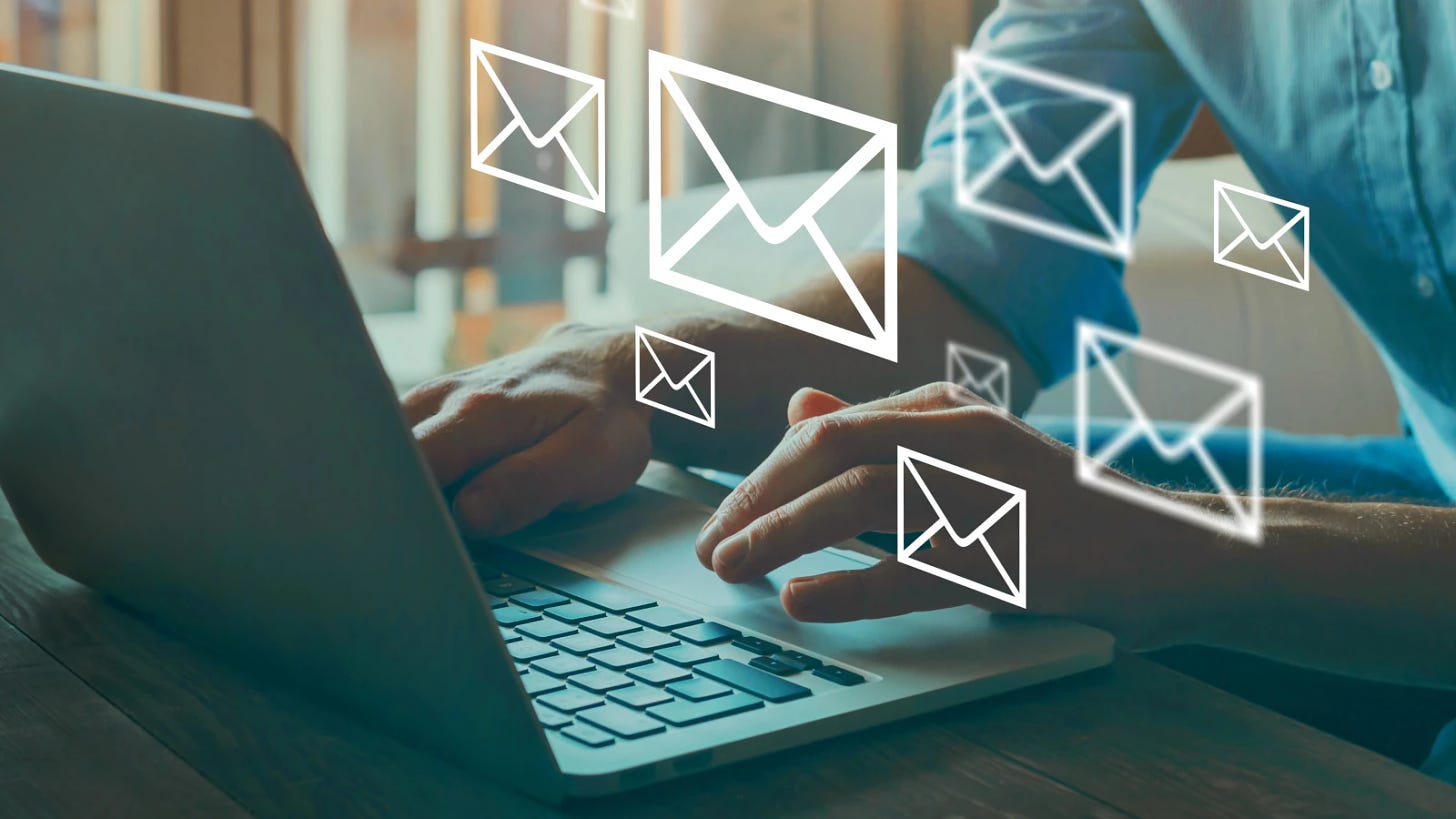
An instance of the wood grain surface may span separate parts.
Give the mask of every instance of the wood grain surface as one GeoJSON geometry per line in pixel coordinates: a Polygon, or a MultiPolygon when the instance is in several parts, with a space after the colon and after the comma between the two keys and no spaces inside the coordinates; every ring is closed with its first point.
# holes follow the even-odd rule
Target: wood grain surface
{"type": "Polygon", "coordinates": [[[1061,682],[781,753],[617,797],[550,808],[451,766],[168,635],[43,565],[0,505],[0,616],[9,622],[0,645],[0,816],[241,816],[228,797],[257,817],[759,816],[1267,817],[1278,816],[1424,817],[1456,814],[1456,790],[1364,750],[1295,723],[1136,657],[1120,656],[1112,667],[1061,682]]]}

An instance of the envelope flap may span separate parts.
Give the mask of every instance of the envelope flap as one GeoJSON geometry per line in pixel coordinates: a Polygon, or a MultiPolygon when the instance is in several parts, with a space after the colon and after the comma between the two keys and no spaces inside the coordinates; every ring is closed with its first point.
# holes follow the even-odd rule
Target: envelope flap
{"type": "Polygon", "coordinates": [[[1220,204],[1237,222],[1260,250],[1268,249],[1301,223],[1308,211],[1302,206],[1239,187],[1216,181],[1218,192],[1221,198],[1220,204]],[[1283,221],[1272,227],[1261,224],[1259,230],[1253,226],[1246,212],[1252,213],[1261,208],[1274,210],[1283,221]]]}
{"type": "MultiPolygon", "coordinates": [[[[670,387],[674,389],[680,389],[706,368],[710,361],[710,357],[703,353],[669,341],[643,334],[638,337],[638,342],[653,362],[653,369],[665,375],[670,387]]],[[[649,369],[644,366],[644,371],[649,369]]]]}
{"type": "Polygon", "coordinates": [[[976,384],[984,384],[1008,374],[1009,366],[1006,361],[962,347],[951,347],[950,356],[955,381],[970,381],[976,384]]]}
{"type": "Polygon", "coordinates": [[[998,125],[1002,135],[1043,180],[1057,174],[1062,167],[1077,160],[1119,127],[1130,127],[1130,110],[1126,108],[1126,100],[1108,91],[1014,63],[968,52],[961,57],[961,82],[969,83],[967,97],[984,105],[998,125]]]}
{"type": "MultiPolygon", "coordinates": [[[[894,137],[893,125],[805,97],[654,52],[653,57],[663,62],[658,77],[674,108],[686,123],[688,134],[683,138],[695,141],[738,201],[746,217],[766,240],[779,244],[797,233],[852,180],[885,153],[894,137]],[[783,208],[777,204],[760,206],[746,190],[738,174],[726,157],[695,107],[703,103],[692,100],[683,88],[683,79],[700,82],[710,87],[761,100],[770,113],[776,105],[819,120],[827,120],[831,127],[855,129],[866,132],[865,143],[808,197],[786,216],[771,211],[783,208]]],[[[756,120],[750,127],[759,128],[756,120]]]]}
{"type": "Polygon", "coordinates": [[[932,458],[911,452],[907,454],[906,469],[954,542],[960,546],[970,545],[1024,502],[1024,492],[1018,488],[997,482],[932,458]]]}
{"type": "Polygon", "coordinates": [[[505,106],[510,120],[518,123],[531,145],[540,148],[555,139],[588,106],[599,98],[604,85],[600,79],[531,57],[477,41],[473,45],[477,61],[490,81],[477,83],[477,93],[483,95],[496,94],[505,106]],[[552,90],[563,86],[565,93],[556,93],[552,90]]]}

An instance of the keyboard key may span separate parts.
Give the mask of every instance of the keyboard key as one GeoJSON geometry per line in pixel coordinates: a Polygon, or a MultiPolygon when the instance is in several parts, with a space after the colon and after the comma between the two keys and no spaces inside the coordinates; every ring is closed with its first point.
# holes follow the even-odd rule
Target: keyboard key
{"type": "Polygon", "coordinates": [[[493,613],[498,624],[504,627],[514,626],[540,619],[540,615],[529,610],[511,606],[495,609],[493,613]]]}
{"type": "Polygon", "coordinates": [[[576,633],[576,629],[563,623],[552,620],[540,620],[536,622],[524,623],[517,628],[518,632],[525,636],[545,642],[549,642],[558,638],[571,635],[576,633]]]}
{"type": "Polygon", "coordinates": [[[566,688],[566,689],[543,695],[537,701],[561,712],[570,714],[583,709],[600,705],[603,701],[600,697],[578,689],[566,688]]]}
{"type": "Polygon", "coordinates": [[[614,645],[611,641],[587,633],[578,633],[573,635],[557,639],[551,643],[556,648],[578,655],[582,655],[610,648],[614,645]]]}
{"type": "Polygon", "coordinates": [[[535,586],[527,581],[508,576],[503,576],[483,583],[483,588],[488,594],[500,597],[509,597],[522,593],[534,590],[535,586]]]}
{"type": "Polygon", "coordinates": [[[773,655],[772,659],[801,671],[807,671],[821,666],[822,662],[816,658],[797,651],[786,650],[773,655]]]}
{"type": "Polygon", "coordinates": [[[865,678],[858,674],[838,667],[824,665],[813,670],[814,675],[823,679],[842,685],[848,686],[857,685],[865,682],[865,678]]]}
{"type": "Polygon", "coordinates": [[[668,631],[701,622],[702,618],[674,608],[660,605],[632,612],[627,615],[628,619],[646,626],[663,631],[668,631]]]}
{"type": "Polygon", "coordinates": [[[732,660],[720,659],[698,664],[694,669],[697,674],[732,686],[774,703],[780,703],[810,695],[810,689],[732,660]]]}
{"type": "Polygon", "coordinates": [[[612,638],[625,634],[641,630],[641,626],[631,622],[620,616],[613,615],[606,617],[587,621],[581,624],[583,629],[603,637],[612,638]]]}
{"type": "Polygon", "coordinates": [[[548,729],[558,729],[571,724],[572,720],[571,717],[557,711],[537,705],[535,711],[541,724],[548,729]]]}
{"type": "Polygon", "coordinates": [[[606,698],[633,708],[640,709],[672,701],[672,697],[658,689],[643,685],[634,685],[629,687],[615,690],[608,694],[606,698]]]}
{"type": "Polygon", "coordinates": [[[561,734],[591,747],[604,747],[612,744],[616,741],[611,735],[590,725],[574,724],[562,729],[561,734]]]}
{"type": "Polygon", "coordinates": [[[595,671],[574,675],[568,678],[569,682],[586,690],[599,694],[619,688],[626,687],[633,684],[632,680],[620,673],[610,670],[600,669],[595,671]]]}
{"type": "Polygon", "coordinates": [[[543,674],[533,673],[524,675],[522,678],[524,689],[529,696],[534,697],[562,689],[566,686],[564,682],[543,674]]]}
{"type": "Polygon", "coordinates": [[[613,703],[579,712],[576,716],[579,720],[606,730],[613,734],[626,739],[634,739],[664,731],[665,727],[662,723],[639,712],[613,703]]]}
{"type": "Polygon", "coordinates": [[[588,654],[588,659],[601,666],[614,670],[620,671],[637,666],[646,664],[652,661],[651,656],[628,648],[620,647],[588,654]]]}
{"type": "Polygon", "coordinates": [[[735,692],[727,696],[700,702],[684,701],[676,701],[647,709],[648,714],[671,725],[680,727],[740,713],[762,707],[764,701],[740,692],[735,692]]]}
{"type": "Polygon", "coordinates": [[[659,662],[653,662],[646,665],[639,666],[631,669],[626,672],[628,676],[653,685],[662,685],[691,677],[691,672],[687,669],[659,662]]]}
{"type": "Polygon", "coordinates": [[[690,643],[701,646],[713,645],[741,637],[741,633],[737,630],[718,623],[704,622],[698,624],[677,629],[672,632],[673,636],[690,643]]]}
{"type": "Polygon", "coordinates": [[[779,645],[760,638],[745,635],[733,640],[732,645],[758,655],[770,655],[778,653],[782,650],[779,645]]]}
{"type": "Polygon", "coordinates": [[[678,646],[662,649],[655,653],[657,657],[680,666],[691,666],[695,664],[717,659],[719,655],[705,649],[689,645],[678,645],[678,646]]]}
{"type": "Polygon", "coordinates": [[[730,694],[732,689],[707,679],[697,677],[668,684],[665,689],[669,694],[693,701],[700,701],[730,694]]]}
{"type": "Polygon", "coordinates": [[[773,674],[782,677],[792,676],[801,670],[771,657],[759,656],[749,661],[750,666],[773,674]]]}
{"type": "Polygon", "coordinates": [[[531,639],[524,639],[507,645],[508,652],[513,659],[521,663],[528,663],[535,660],[555,655],[558,651],[547,645],[531,639]]]}
{"type": "Polygon", "coordinates": [[[531,664],[531,669],[557,677],[564,677],[593,670],[595,666],[587,660],[567,654],[560,654],[539,660],[531,664]]]}
{"type": "Polygon", "coordinates": [[[546,609],[545,613],[551,617],[568,623],[577,624],[592,619],[604,616],[604,612],[591,606],[576,602],[571,602],[564,605],[556,606],[546,609]]]}
{"type": "Polygon", "coordinates": [[[618,639],[618,643],[637,650],[647,652],[654,652],[660,649],[679,645],[679,641],[668,635],[655,631],[645,630],[622,635],[618,639]]]}
{"type": "Polygon", "coordinates": [[[500,628],[499,630],[504,641],[508,644],[522,639],[521,637],[510,630],[505,628],[500,628]]]}
{"type": "Polygon", "coordinates": [[[488,595],[488,601],[491,609],[498,609],[503,607],[509,605],[509,601],[505,598],[488,595]]]}
{"type": "Polygon", "coordinates": [[[569,598],[549,590],[537,589],[532,591],[522,593],[512,596],[512,602],[516,605],[523,606],[530,609],[539,610],[571,602],[569,598]]]}

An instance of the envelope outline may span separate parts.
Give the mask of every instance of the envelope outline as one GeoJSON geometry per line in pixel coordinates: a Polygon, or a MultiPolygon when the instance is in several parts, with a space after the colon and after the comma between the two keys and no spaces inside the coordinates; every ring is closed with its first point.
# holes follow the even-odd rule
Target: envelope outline
{"type": "Polygon", "coordinates": [[[884,224],[895,225],[897,210],[897,125],[879,119],[653,50],[648,55],[649,278],[710,300],[891,361],[897,361],[897,238],[895,230],[885,232],[883,322],[877,317],[813,217],[878,156],[884,156],[884,224]],[[767,222],[748,196],[677,83],[675,76],[686,77],[870,133],[871,139],[787,218],[775,225],[767,222]],[[758,235],[769,244],[779,245],[803,231],[812,239],[869,330],[866,335],[679,272],[673,268],[731,212],[742,212],[758,235]],[[663,248],[662,205],[663,116],[662,99],[666,93],[728,188],[728,192],[667,250],[663,248]]]}
{"type": "Polygon", "coordinates": [[[1254,190],[1214,180],[1214,259],[1215,263],[1308,292],[1310,286],[1309,273],[1309,232],[1310,216],[1308,207],[1254,190]],[[1294,211],[1295,215],[1291,217],[1270,237],[1261,241],[1229,194],[1230,192],[1294,211]],[[1258,250],[1276,249],[1289,268],[1287,276],[1253,267],[1228,258],[1242,243],[1246,237],[1258,250]],[[1304,229],[1301,243],[1302,263],[1295,263],[1279,240],[1297,225],[1304,229]],[[1222,242],[1222,216],[1226,207],[1243,230],[1227,243],[1222,242]]]}
{"type": "Polygon", "coordinates": [[[715,429],[716,411],[716,373],[715,352],[636,325],[635,330],[635,392],[637,401],[681,418],[695,422],[715,429]],[[674,382],[656,351],[647,340],[652,339],[700,354],[702,358],[686,375],[674,382]],[[663,380],[675,392],[686,391],[702,412],[701,416],[653,400],[646,396],[663,380]],[[705,367],[709,369],[709,400],[705,403],[691,383],[705,367]],[[644,385],[642,352],[645,347],[652,362],[656,365],[657,375],[644,385]]]}
{"type": "Polygon", "coordinates": [[[471,38],[470,106],[471,169],[600,212],[606,212],[606,124],[605,83],[602,79],[517,52],[471,38]],[[490,61],[491,56],[510,61],[585,84],[589,87],[549,129],[537,135],[527,122],[490,61]],[[587,191],[585,195],[488,164],[498,148],[518,129],[538,151],[555,141],[560,147],[578,180],[587,191]],[[597,178],[592,179],[563,135],[564,131],[593,101],[597,102],[596,157],[597,178]],[[510,122],[485,145],[481,145],[479,101],[479,76],[483,68],[511,116],[510,122]]]}
{"type": "Polygon", "coordinates": [[[973,391],[1001,409],[1008,409],[1010,404],[1010,363],[1005,359],[953,341],[947,341],[947,354],[946,380],[973,391]],[[974,359],[991,366],[984,378],[978,379],[966,359],[974,359]]]}
{"type": "Polygon", "coordinates": [[[957,202],[962,208],[1043,237],[1126,260],[1132,259],[1134,218],[1134,103],[1130,96],[1053,73],[1003,60],[970,50],[957,49],[955,62],[956,114],[954,138],[957,202]],[[1109,109],[1049,162],[1038,162],[992,92],[982,72],[986,68],[1015,79],[1074,97],[1088,98],[1108,105],[1109,109]],[[1063,176],[1071,180],[1104,232],[1100,236],[1032,214],[982,199],[980,195],[1019,159],[1035,181],[1045,185],[1063,176]],[[1009,145],[975,177],[968,179],[969,147],[966,138],[967,79],[974,86],[1009,145]],[[1120,206],[1115,219],[1077,165],[1077,161],[1113,129],[1120,128],[1120,206]]]}
{"type": "Polygon", "coordinates": [[[637,0],[581,0],[581,5],[586,8],[611,14],[620,18],[630,20],[635,19],[637,11],[637,0]]]}
{"type": "Polygon", "coordinates": [[[1132,336],[1087,320],[1078,321],[1075,395],[1077,471],[1080,482],[1164,514],[1258,545],[1262,542],[1263,406],[1262,382],[1257,376],[1152,340],[1132,336]],[[1104,347],[1110,343],[1138,356],[1230,385],[1231,393],[1181,433],[1181,439],[1165,440],[1104,347]],[[1161,459],[1170,462],[1192,455],[1208,475],[1223,503],[1224,513],[1186,504],[1151,492],[1123,478],[1110,474],[1110,463],[1138,439],[1146,440],[1161,459]],[[1241,497],[1203,444],[1204,436],[1244,409],[1249,413],[1247,492],[1241,497]],[[1088,451],[1088,410],[1089,358],[1095,360],[1131,419],[1126,427],[1094,453],[1088,451]]]}
{"type": "Polygon", "coordinates": [[[897,446],[897,560],[916,569],[1023,609],[1027,607],[1026,562],[1026,492],[1020,488],[945,461],[928,456],[903,446],[897,446]],[[916,463],[932,466],[967,480],[1005,492],[1009,498],[970,533],[958,533],[918,471],[916,463]],[[999,589],[962,576],[915,558],[916,552],[943,530],[958,547],[964,548],[979,543],[998,571],[1006,587],[999,589]],[[1014,581],[986,539],[986,533],[1013,511],[1017,511],[1019,527],[1018,558],[1018,578],[1014,581]],[[907,472],[932,508],[937,518],[936,522],[912,542],[907,543],[906,502],[907,472]]]}

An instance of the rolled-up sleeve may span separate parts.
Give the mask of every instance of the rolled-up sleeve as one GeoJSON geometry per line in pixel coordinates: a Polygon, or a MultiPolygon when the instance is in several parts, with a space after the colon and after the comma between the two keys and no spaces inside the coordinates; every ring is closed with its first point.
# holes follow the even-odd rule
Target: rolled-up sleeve
{"type": "MultiPolygon", "coordinates": [[[[943,90],[926,133],[922,162],[908,187],[902,189],[898,220],[898,252],[925,266],[1010,337],[1048,387],[1073,369],[1076,319],[1088,318],[1134,333],[1138,326],[1122,282],[1123,262],[969,212],[957,204],[957,175],[974,174],[1011,147],[980,95],[968,91],[962,125],[967,147],[965,163],[955,162],[956,98],[956,77],[943,90]]],[[[1154,168],[1176,146],[1198,105],[1197,91],[1135,0],[1005,0],[982,28],[972,50],[1020,65],[1065,76],[1133,97],[1134,191],[1140,197],[1154,168]]],[[[1072,142],[1091,125],[1085,107],[1067,106],[1067,97],[1037,86],[990,77],[987,84],[1034,156],[1045,159],[1072,142]]],[[[1095,233],[1097,227],[1076,185],[1043,183],[1013,166],[982,192],[1003,207],[1095,233]]],[[[1119,153],[1088,151],[1078,166],[1095,190],[1118,190],[1119,153]]]]}

